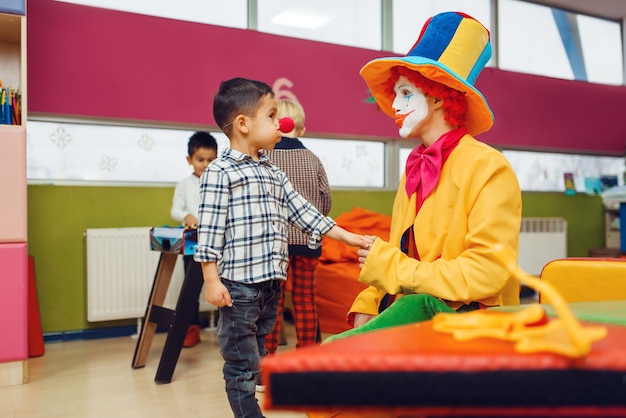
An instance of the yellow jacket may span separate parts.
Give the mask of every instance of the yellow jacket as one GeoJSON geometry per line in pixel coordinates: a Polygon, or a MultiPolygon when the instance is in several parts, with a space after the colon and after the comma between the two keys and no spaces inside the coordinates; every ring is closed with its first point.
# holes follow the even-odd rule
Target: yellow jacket
{"type": "Polygon", "coordinates": [[[443,300],[455,309],[474,301],[488,306],[519,304],[519,285],[505,267],[505,261],[493,251],[495,244],[502,244],[509,257],[517,261],[521,213],[521,191],[515,174],[505,157],[498,151],[466,134],[443,165],[438,185],[426,199],[416,216],[416,194],[408,198],[405,191],[405,175],[401,179],[393,208],[389,243],[379,238],[374,243],[359,276],[359,281],[371,286],[358,294],[349,312],[377,315],[380,301],[386,293],[395,295],[416,293],[429,294],[443,300]],[[409,257],[400,250],[400,239],[409,226],[413,229],[420,260],[409,257]]]}

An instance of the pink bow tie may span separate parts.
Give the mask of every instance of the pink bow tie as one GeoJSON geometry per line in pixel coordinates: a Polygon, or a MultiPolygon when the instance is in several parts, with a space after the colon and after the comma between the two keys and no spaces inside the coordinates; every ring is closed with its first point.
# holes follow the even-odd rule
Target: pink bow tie
{"type": "Polygon", "coordinates": [[[428,147],[421,145],[412,150],[408,158],[406,164],[406,192],[409,197],[418,190],[418,211],[423,202],[438,184],[442,166],[459,141],[467,132],[466,128],[462,126],[443,135],[433,144],[428,147]]]}

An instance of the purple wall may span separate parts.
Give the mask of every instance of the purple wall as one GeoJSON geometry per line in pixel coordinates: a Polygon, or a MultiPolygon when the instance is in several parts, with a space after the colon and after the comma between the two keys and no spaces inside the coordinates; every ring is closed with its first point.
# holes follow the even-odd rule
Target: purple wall
{"type": "MultiPolygon", "coordinates": [[[[294,94],[306,109],[308,134],[315,135],[398,138],[396,125],[372,104],[366,102],[369,92],[358,71],[365,63],[388,53],[277,36],[257,32],[192,23],[68,4],[51,0],[29,0],[28,5],[28,105],[30,114],[211,126],[215,125],[211,113],[212,97],[222,80],[237,76],[259,79],[279,88],[281,78],[286,80],[287,94],[294,94]]],[[[515,73],[488,68],[479,77],[477,84],[488,100],[496,116],[495,128],[479,138],[496,146],[523,149],[569,151],[623,156],[626,139],[626,124],[622,123],[622,108],[626,106],[626,88],[561,80],[515,73]]]]}

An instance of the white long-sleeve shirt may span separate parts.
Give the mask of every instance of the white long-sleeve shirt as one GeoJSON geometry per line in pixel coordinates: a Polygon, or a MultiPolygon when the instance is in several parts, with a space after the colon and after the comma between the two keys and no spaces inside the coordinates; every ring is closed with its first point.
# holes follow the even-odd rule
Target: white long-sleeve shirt
{"type": "Polygon", "coordinates": [[[170,214],[171,214],[172,219],[183,224],[185,216],[190,214],[197,218],[198,218],[198,210],[200,203],[200,198],[199,189],[201,180],[192,173],[190,176],[178,182],[175,188],[170,214]]]}

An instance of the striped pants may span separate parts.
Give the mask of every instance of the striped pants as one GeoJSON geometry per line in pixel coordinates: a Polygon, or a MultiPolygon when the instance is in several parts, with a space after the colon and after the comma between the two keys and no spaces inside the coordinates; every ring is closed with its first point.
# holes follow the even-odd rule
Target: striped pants
{"type": "MultiPolygon", "coordinates": [[[[294,255],[289,257],[288,276],[287,281],[291,285],[293,305],[294,310],[293,315],[295,323],[297,342],[297,348],[312,345],[317,343],[318,318],[315,300],[316,283],[315,278],[315,273],[318,263],[318,258],[294,255]]],[[[282,327],[282,321],[285,292],[285,282],[282,282],[283,290],[278,309],[278,314],[275,327],[272,333],[266,336],[266,347],[269,353],[273,354],[277,351],[279,335],[282,327]]]]}

